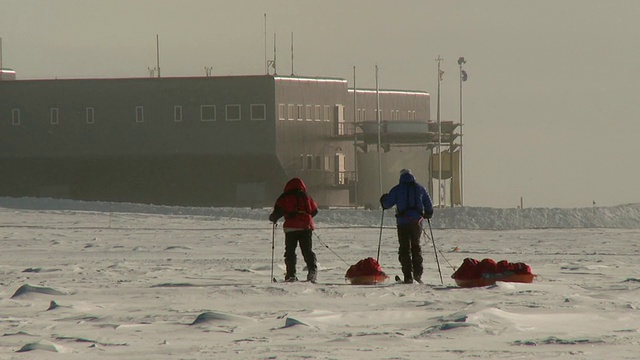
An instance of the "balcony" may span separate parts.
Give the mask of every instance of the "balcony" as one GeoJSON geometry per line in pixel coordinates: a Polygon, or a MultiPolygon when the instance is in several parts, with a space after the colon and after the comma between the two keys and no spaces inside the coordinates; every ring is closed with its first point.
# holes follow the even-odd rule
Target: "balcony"
{"type": "Polygon", "coordinates": [[[387,148],[391,146],[424,146],[431,147],[435,146],[439,143],[446,145],[453,144],[459,135],[456,131],[459,124],[452,121],[431,122],[419,121],[383,121],[379,124],[374,121],[366,121],[368,122],[350,123],[340,123],[332,140],[340,140],[344,141],[353,140],[359,142],[362,148],[378,143],[378,125],[380,128],[380,142],[383,147],[387,148]],[[441,129],[441,137],[438,136],[439,129],[441,129]]]}

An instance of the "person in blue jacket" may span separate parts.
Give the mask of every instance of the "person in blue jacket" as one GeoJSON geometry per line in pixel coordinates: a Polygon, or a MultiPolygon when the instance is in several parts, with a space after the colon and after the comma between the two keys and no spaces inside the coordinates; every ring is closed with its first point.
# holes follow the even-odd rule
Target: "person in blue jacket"
{"type": "Polygon", "coordinates": [[[413,280],[422,283],[421,279],[423,272],[423,261],[420,243],[420,239],[422,231],[422,222],[424,218],[430,219],[433,214],[433,206],[430,197],[426,188],[419,184],[409,169],[403,169],[400,173],[399,184],[393,187],[389,192],[382,195],[380,201],[383,210],[396,206],[396,219],[399,247],[398,255],[404,277],[404,283],[413,283],[413,280]]]}

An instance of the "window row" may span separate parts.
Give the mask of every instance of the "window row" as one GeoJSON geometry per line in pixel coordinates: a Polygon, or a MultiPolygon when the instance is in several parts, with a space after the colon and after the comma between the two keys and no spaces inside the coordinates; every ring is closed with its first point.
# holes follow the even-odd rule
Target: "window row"
{"type": "MultiPolygon", "coordinates": [[[[225,121],[241,121],[243,118],[241,105],[237,104],[225,105],[225,121]]],[[[200,121],[217,121],[217,109],[216,105],[200,105],[200,121]]],[[[265,104],[250,104],[249,117],[252,120],[266,120],[266,108],[265,104]]],[[[61,112],[59,108],[49,108],[49,116],[50,124],[55,125],[59,124],[61,112]]],[[[95,124],[95,109],[92,107],[86,107],[84,112],[86,124],[95,124]]],[[[134,112],[134,118],[135,122],[140,123],[144,122],[145,117],[144,110],[144,106],[136,106],[134,112]]],[[[181,122],[184,120],[183,115],[183,106],[177,105],[173,109],[173,120],[176,122],[181,122]]],[[[11,119],[12,125],[21,125],[21,109],[11,109],[11,119]]]]}
{"type": "Polygon", "coordinates": [[[301,154],[300,157],[300,170],[318,170],[331,171],[330,156],[311,155],[307,155],[301,154]]]}
{"type": "MultiPolygon", "coordinates": [[[[347,184],[349,180],[348,172],[345,169],[345,155],[341,153],[336,153],[333,157],[325,155],[324,156],[307,154],[300,154],[300,170],[305,171],[318,171],[333,172],[334,178],[334,184],[339,185],[347,184]]],[[[354,179],[353,173],[351,179],[354,179]]]]}
{"type": "MultiPolygon", "coordinates": [[[[383,114],[383,110],[379,110],[379,115],[381,120],[396,120],[400,120],[400,110],[390,110],[390,118],[385,119],[383,114]]],[[[367,121],[367,114],[366,109],[357,109],[357,121],[367,121]]],[[[407,117],[405,118],[408,120],[416,120],[416,110],[407,110],[406,112],[407,117]]],[[[375,116],[376,109],[372,111],[373,115],[375,116]]],[[[403,111],[403,116],[405,113],[405,111],[403,111]]],[[[377,119],[370,119],[372,120],[378,120],[377,119]]]]}
{"type": "Polygon", "coordinates": [[[279,120],[316,121],[331,121],[333,117],[330,105],[318,105],[284,104],[279,104],[278,109],[278,116],[279,120]]]}

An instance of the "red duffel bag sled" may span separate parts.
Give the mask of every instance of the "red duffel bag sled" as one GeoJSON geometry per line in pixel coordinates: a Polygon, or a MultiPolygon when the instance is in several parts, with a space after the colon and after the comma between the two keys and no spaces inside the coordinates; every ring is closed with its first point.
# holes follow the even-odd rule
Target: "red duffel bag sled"
{"type": "Polygon", "coordinates": [[[345,275],[345,278],[350,281],[351,284],[356,285],[370,285],[382,283],[388,279],[388,277],[381,268],[380,264],[373,258],[369,257],[360,261],[348,269],[345,275]]]}
{"type": "Polygon", "coordinates": [[[497,263],[493,260],[488,258],[481,261],[471,258],[465,258],[460,268],[451,276],[458,286],[467,288],[470,287],[480,287],[494,284],[498,281],[510,282],[529,283],[533,282],[536,275],[532,273],[531,267],[524,263],[511,263],[503,259],[497,263]]]}

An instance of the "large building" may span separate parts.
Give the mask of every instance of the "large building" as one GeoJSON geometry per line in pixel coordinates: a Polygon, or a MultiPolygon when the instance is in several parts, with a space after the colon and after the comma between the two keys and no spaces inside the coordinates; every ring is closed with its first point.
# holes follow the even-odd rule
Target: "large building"
{"type": "Polygon", "coordinates": [[[195,206],[270,206],[290,177],[300,177],[307,183],[310,193],[321,206],[376,206],[381,192],[396,183],[399,168],[409,167],[432,188],[434,176],[441,182],[449,181],[448,197],[450,205],[458,200],[456,160],[456,124],[430,122],[430,95],[420,91],[350,89],[345,79],[266,75],[251,76],[102,79],[26,80],[0,81],[0,196],[28,196],[195,206]],[[443,166],[434,167],[434,159],[442,160],[443,166]],[[438,139],[448,152],[437,154],[443,147],[437,145],[438,139]]]}

